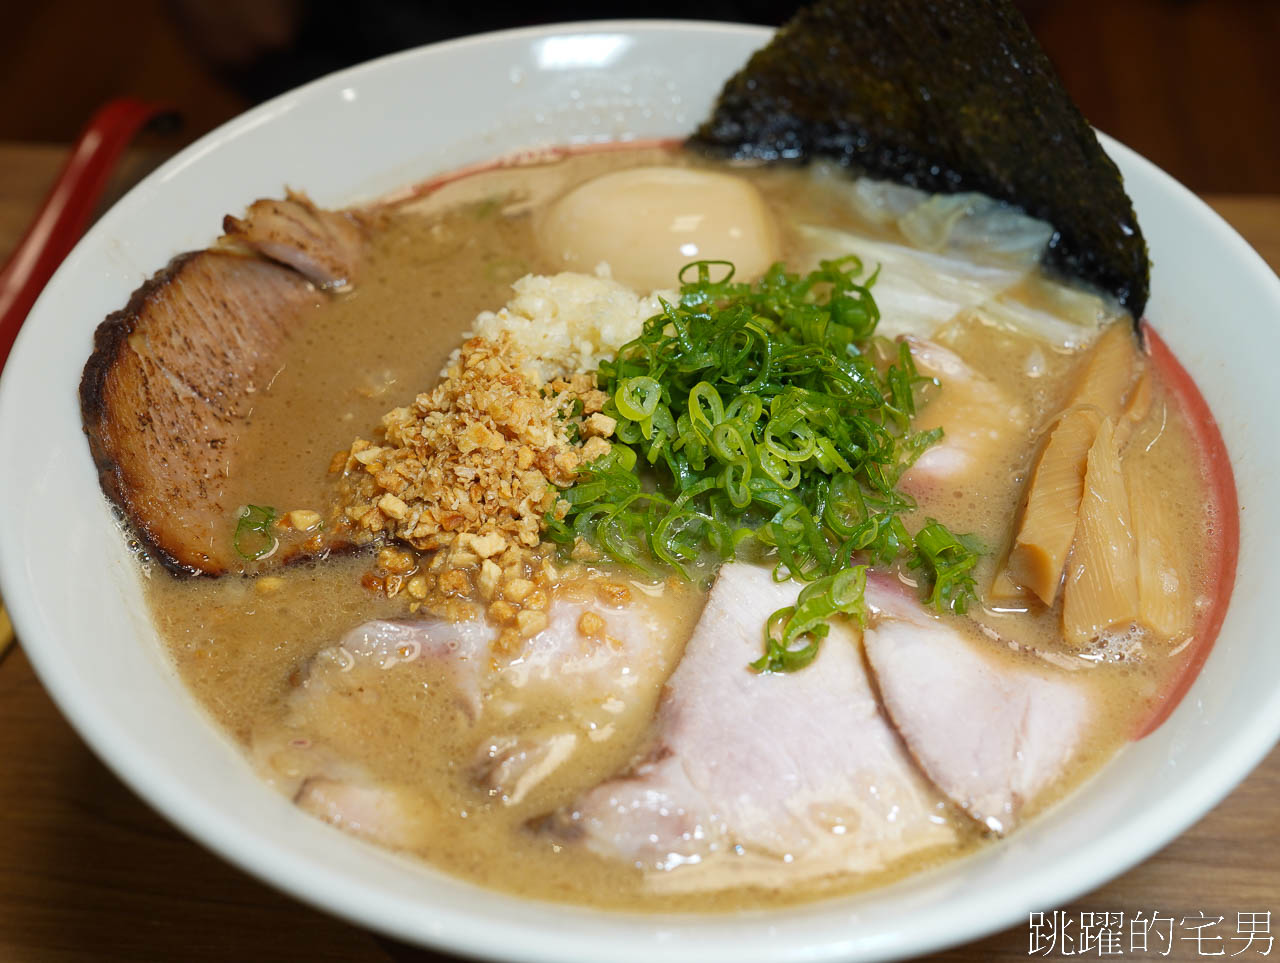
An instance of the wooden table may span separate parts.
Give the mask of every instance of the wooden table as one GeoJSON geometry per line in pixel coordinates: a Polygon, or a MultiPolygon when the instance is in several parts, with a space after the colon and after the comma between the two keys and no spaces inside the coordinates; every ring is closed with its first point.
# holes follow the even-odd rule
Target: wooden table
{"type": "MultiPolygon", "coordinates": [[[[0,666],[0,960],[252,960],[441,961],[446,958],[387,940],[304,907],[227,865],[173,829],[112,776],[73,733],[44,692],[19,647],[0,666]]],[[[1280,752],[1277,748],[1235,792],[1191,830],[1143,864],[1064,909],[1077,918],[1080,911],[1159,911],[1166,915],[1204,913],[1228,918],[1221,932],[1233,936],[1238,911],[1272,911],[1274,935],[1280,932],[1280,752]]],[[[51,182],[65,151],[55,147],[0,144],[0,253],[9,251],[51,182]]],[[[1280,197],[1209,197],[1209,201],[1276,266],[1280,266],[1280,197]]],[[[1029,930],[1021,926],[936,957],[948,961],[1026,961],[1029,930]]],[[[1170,959],[1195,958],[1195,951],[1179,944],[1170,959]]],[[[1226,943],[1228,954],[1241,944],[1226,943]]]]}

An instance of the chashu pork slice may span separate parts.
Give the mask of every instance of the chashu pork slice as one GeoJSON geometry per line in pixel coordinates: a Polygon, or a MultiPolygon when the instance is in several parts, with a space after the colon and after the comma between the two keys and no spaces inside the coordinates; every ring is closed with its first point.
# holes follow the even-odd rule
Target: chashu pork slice
{"type": "MultiPolygon", "coordinates": [[[[454,622],[442,619],[374,620],[352,629],[338,644],[318,652],[297,675],[282,729],[271,725],[254,736],[264,746],[303,744],[290,753],[294,770],[323,788],[323,817],[340,825],[359,825],[368,800],[383,788],[335,775],[331,758],[354,759],[366,734],[399,725],[397,737],[407,742],[428,738],[438,727],[416,714],[388,711],[385,695],[400,681],[402,690],[436,692],[437,706],[452,704],[458,715],[448,730],[462,742],[458,752],[472,754],[475,783],[507,804],[518,804],[545,779],[598,738],[624,712],[650,713],[675,657],[679,638],[657,602],[642,594],[624,606],[611,605],[584,591],[574,597],[557,596],[550,602],[547,627],[525,641],[519,652],[498,652],[493,648],[499,629],[483,618],[454,622]],[[605,628],[588,637],[579,628],[588,612],[605,628]],[[544,721],[534,727],[527,724],[530,712],[544,721]]],[[[390,820],[395,806],[374,807],[390,820]]]]}
{"type": "Polygon", "coordinates": [[[439,809],[408,787],[376,778],[366,767],[342,758],[325,743],[302,736],[284,727],[263,728],[251,734],[251,757],[264,780],[305,811],[349,833],[395,849],[416,850],[429,841],[441,822],[439,809]]]}
{"type": "Polygon", "coordinates": [[[455,621],[435,617],[369,621],[348,632],[339,645],[324,650],[309,664],[306,686],[327,690],[354,672],[386,672],[402,665],[430,666],[456,690],[459,705],[472,720],[485,711],[507,711],[501,702],[551,691],[566,702],[581,699],[627,698],[632,689],[660,685],[668,670],[671,629],[658,602],[642,594],[625,605],[610,605],[586,593],[562,593],[550,600],[546,627],[522,642],[516,652],[499,652],[493,647],[501,628],[485,618],[455,621]],[[589,636],[582,631],[583,616],[589,613],[605,626],[589,636]],[[502,687],[501,699],[488,697],[502,687]]]}
{"type": "Polygon", "coordinates": [[[1100,711],[1094,695],[1079,679],[1046,664],[1027,661],[1024,665],[956,629],[955,624],[929,614],[896,580],[875,573],[869,578],[866,598],[873,617],[864,635],[864,648],[886,710],[911,753],[929,778],[957,805],[990,830],[1002,834],[1014,827],[1023,809],[1063,775],[1090,733],[1100,711]]]}
{"type": "Polygon", "coordinates": [[[249,207],[243,219],[228,215],[223,220],[224,240],[240,243],[268,258],[296,270],[315,284],[326,289],[344,287],[355,282],[366,241],[370,216],[356,211],[329,211],[316,207],[304,193],[289,190],[285,199],[259,199],[249,207]]]}
{"type": "Polygon", "coordinates": [[[977,480],[1028,434],[1029,413],[997,385],[972,367],[954,352],[934,342],[918,338],[908,338],[912,358],[920,374],[939,380],[942,388],[922,408],[912,426],[917,432],[942,427],[944,436],[923,452],[903,476],[901,484],[905,490],[918,493],[945,486],[964,486],[977,480]]]}
{"type": "MultiPolygon", "coordinates": [[[[359,256],[357,221],[343,214],[319,211],[297,195],[254,213],[237,227],[248,235],[238,251],[225,247],[181,255],[134,293],[127,307],[107,317],[95,332],[94,350],[85,367],[80,388],[82,420],[104,491],[123,513],[153,557],[177,574],[218,575],[237,569],[241,561],[232,548],[228,522],[237,505],[227,504],[224,492],[240,432],[259,394],[279,370],[284,342],[327,297],[306,275],[277,261],[290,262],[283,252],[293,246],[300,266],[323,260],[316,249],[328,238],[330,267],[347,277],[359,256]],[[253,236],[271,236],[273,261],[243,251],[253,236]],[[317,226],[336,223],[344,225],[326,233],[317,226]]],[[[312,277],[324,283],[329,274],[312,270],[312,277]]]]}
{"type": "Polygon", "coordinates": [[[721,569],[702,616],[667,687],[657,714],[651,748],[629,772],[603,783],[542,822],[542,828],[606,856],[624,859],[650,872],[650,884],[658,888],[777,885],[839,872],[871,872],[913,854],[955,842],[956,834],[946,815],[947,806],[919,773],[879,709],[864,667],[856,627],[835,622],[814,663],[794,674],[759,674],[747,667],[762,652],[762,628],[772,612],[795,601],[800,585],[775,582],[768,568],[732,562],[721,569]]]}

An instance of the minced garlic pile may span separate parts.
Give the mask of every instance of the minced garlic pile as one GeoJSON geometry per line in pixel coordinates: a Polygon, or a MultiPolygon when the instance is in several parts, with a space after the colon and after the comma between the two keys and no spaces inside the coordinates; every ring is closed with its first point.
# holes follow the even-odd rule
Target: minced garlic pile
{"type": "Polygon", "coordinates": [[[595,276],[568,271],[553,275],[528,275],[512,283],[513,296],[501,310],[479,314],[472,325],[472,334],[495,339],[499,332],[508,332],[531,359],[532,365],[547,380],[559,374],[594,371],[602,359],[614,357],[620,347],[641,334],[645,320],[662,312],[661,298],[677,304],[680,294],[670,290],[657,290],[644,297],[609,277],[608,265],[601,264],[595,276]]]}
{"type": "Polygon", "coordinates": [[[475,337],[464,344],[435,390],[419,395],[411,406],[393,409],[382,418],[381,442],[357,439],[347,452],[336,455],[332,469],[343,472],[343,494],[337,526],[362,541],[377,535],[390,536],[420,550],[439,550],[452,544],[459,534],[487,537],[499,552],[509,543],[531,548],[539,545],[543,515],[556,504],[556,486],[571,482],[580,463],[608,452],[613,420],[599,413],[606,399],[590,373],[544,384],[527,365],[527,358],[504,331],[494,340],[475,337]],[[573,427],[582,443],[569,439],[573,427]]]}

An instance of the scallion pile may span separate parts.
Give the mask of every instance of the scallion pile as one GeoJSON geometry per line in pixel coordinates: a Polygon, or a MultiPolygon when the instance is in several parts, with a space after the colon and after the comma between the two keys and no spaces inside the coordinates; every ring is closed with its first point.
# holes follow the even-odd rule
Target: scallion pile
{"type": "Polygon", "coordinates": [[[942,432],[911,430],[916,388],[922,383],[907,345],[874,337],[880,315],[861,261],[851,255],[799,276],[776,264],[754,285],[734,281],[732,263],[699,261],[682,270],[680,299],[646,322],[642,334],[599,367],[599,384],[609,397],[604,413],[618,420],[611,452],[586,465],[561,497],[568,507],[547,516],[549,538],[566,545],[580,537],[611,559],[654,573],[671,568],[692,577],[700,563],[752,553],[772,558],[775,578],[807,582],[796,604],[774,614],[765,628],[766,654],[752,666],[761,671],[792,671],[812,662],[832,614],[863,618],[866,565],[905,562],[924,582],[928,601],[941,610],[963,612],[973,596],[974,546],[931,519],[913,538],[900,517],[916,508],[913,498],[896,488],[900,476],[942,432]]]}

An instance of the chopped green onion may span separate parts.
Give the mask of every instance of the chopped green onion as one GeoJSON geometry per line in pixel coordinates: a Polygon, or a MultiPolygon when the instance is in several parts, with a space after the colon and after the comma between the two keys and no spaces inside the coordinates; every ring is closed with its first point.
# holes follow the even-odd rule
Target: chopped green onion
{"type": "Polygon", "coordinates": [[[956,536],[935,520],[929,518],[926,525],[915,535],[915,552],[909,564],[912,568],[921,572],[932,587],[926,600],[940,610],[949,610],[958,614],[966,613],[969,601],[974,597],[974,580],[971,574],[979,556],[978,547],[970,536],[956,536]]]}
{"type": "Polygon", "coordinates": [[[771,615],[764,629],[766,654],[749,666],[758,672],[790,672],[807,666],[817,655],[819,644],[829,631],[829,619],[836,614],[851,616],[861,623],[865,618],[864,598],[866,579],[866,565],[847,568],[806,585],[800,592],[796,604],[779,610],[771,615]],[[796,643],[807,639],[806,643],[798,648],[796,643]]]}
{"type": "Polygon", "coordinates": [[[653,571],[671,567],[691,578],[700,564],[729,559],[746,550],[774,559],[775,576],[808,582],[797,603],[770,619],[768,652],[755,666],[763,671],[791,671],[812,660],[833,614],[860,616],[866,564],[892,564],[904,559],[925,576],[930,604],[961,613],[972,596],[976,552],[933,520],[913,539],[900,516],[915,509],[914,499],[896,488],[900,477],[941,432],[911,430],[916,388],[932,380],[917,373],[908,344],[872,339],[881,314],[870,291],[878,272],[864,278],[862,261],[852,256],[822,263],[804,276],[775,263],[755,285],[736,282],[729,262],[699,261],[682,268],[680,300],[646,322],[642,334],[600,365],[598,377],[608,399],[603,412],[617,421],[612,452],[585,465],[562,497],[568,509],[562,519],[547,516],[548,537],[567,545],[580,536],[616,561],[653,571]],[[638,464],[652,466],[643,485],[635,472],[638,464]]]}
{"type": "Polygon", "coordinates": [[[259,560],[270,556],[278,547],[279,542],[273,530],[277,516],[274,508],[254,505],[246,505],[240,509],[233,537],[233,548],[245,560],[259,560]]]}
{"type": "Polygon", "coordinates": [[[661,400],[662,389],[657,381],[649,377],[632,377],[620,383],[614,396],[614,402],[620,414],[629,420],[640,421],[652,417],[661,400]]]}

